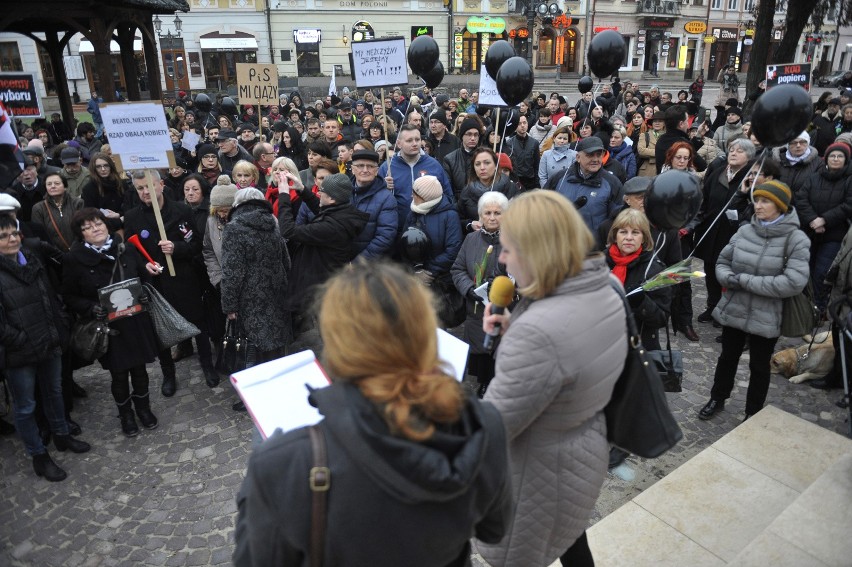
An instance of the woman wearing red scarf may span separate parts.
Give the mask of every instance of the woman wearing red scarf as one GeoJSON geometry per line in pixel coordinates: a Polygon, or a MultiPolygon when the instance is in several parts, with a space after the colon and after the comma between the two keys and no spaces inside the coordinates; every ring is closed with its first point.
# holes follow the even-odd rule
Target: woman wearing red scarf
{"type": "MultiPolygon", "coordinates": [[[[663,270],[665,266],[653,256],[653,241],[648,220],[643,212],[633,209],[625,209],[616,218],[608,235],[607,262],[613,273],[621,282],[628,293],[639,287],[646,280],[663,270]]],[[[666,324],[670,311],[671,289],[667,287],[648,293],[641,291],[627,297],[641,333],[642,344],[649,350],[661,350],[657,330],[666,324]]]]}

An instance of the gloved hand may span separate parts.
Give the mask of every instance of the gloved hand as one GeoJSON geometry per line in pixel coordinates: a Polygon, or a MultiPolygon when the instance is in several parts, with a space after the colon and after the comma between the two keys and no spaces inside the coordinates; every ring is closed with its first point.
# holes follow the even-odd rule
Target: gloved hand
{"type": "Polygon", "coordinates": [[[478,302],[482,303],[482,299],[479,295],[475,293],[474,288],[471,288],[467,293],[467,299],[474,302],[478,302]]]}
{"type": "Polygon", "coordinates": [[[627,296],[628,302],[631,308],[635,312],[641,306],[644,300],[645,293],[644,289],[637,292],[627,296]]]}
{"type": "Polygon", "coordinates": [[[99,320],[105,320],[107,315],[106,311],[104,309],[101,305],[97,304],[92,307],[92,316],[99,320]]]}
{"type": "Polygon", "coordinates": [[[742,289],[742,287],[739,280],[740,274],[733,274],[728,277],[726,284],[727,289],[735,290],[742,289]]]}

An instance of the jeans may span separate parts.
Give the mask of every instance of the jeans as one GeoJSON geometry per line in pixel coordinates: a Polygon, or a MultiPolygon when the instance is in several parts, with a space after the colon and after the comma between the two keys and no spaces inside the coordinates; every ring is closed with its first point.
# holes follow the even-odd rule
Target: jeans
{"type": "Polygon", "coordinates": [[[15,416],[16,427],[29,455],[32,456],[45,453],[46,449],[41,440],[34,415],[35,405],[35,390],[38,383],[45,415],[53,435],[68,435],[68,431],[62,399],[61,378],[61,356],[58,355],[38,362],[34,365],[7,369],[7,382],[10,390],[15,416]]]}
{"type": "Polygon", "coordinates": [[[735,328],[724,326],[722,330],[722,351],[717,364],[711,394],[711,400],[723,401],[729,398],[734,385],[738,364],[744,348],[746,337],[750,340],[750,354],[749,369],[750,375],[747,393],[745,411],[747,415],[752,415],[758,412],[763,407],[768,391],[770,380],[770,360],[778,338],[767,338],[747,333],[735,328]]]}
{"type": "Polygon", "coordinates": [[[829,294],[829,288],[824,283],[825,276],[829,269],[841,246],[841,242],[825,242],[820,244],[813,244],[811,248],[810,266],[814,295],[815,304],[819,308],[820,312],[824,312],[828,302],[829,294]]]}

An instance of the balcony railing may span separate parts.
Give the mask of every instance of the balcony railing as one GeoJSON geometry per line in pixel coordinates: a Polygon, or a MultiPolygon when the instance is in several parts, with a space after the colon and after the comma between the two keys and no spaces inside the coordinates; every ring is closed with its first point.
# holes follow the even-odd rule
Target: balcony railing
{"type": "Polygon", "coordinates": [[[640,14],[662,16],[671,16],[676,17],[681,15],[681,5],[679,1],[665,0],[637,0],[637,6],[636,13],[640,14]]]}

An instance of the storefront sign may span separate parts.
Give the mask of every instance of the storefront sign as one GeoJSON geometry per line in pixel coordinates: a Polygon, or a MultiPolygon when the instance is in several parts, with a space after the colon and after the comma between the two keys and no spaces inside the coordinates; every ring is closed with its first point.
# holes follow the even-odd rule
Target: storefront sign
{"type": "Polygon", "coordinates": [[[766,67],[766,88],[768,89],[774,86],[790,84],[800,85],[807,90],[809,90],[811,74],[811,63],[790,63],[792,64],[771,65],[766,67]]]}
{"type": "Polygon", "coordinates": [[[602,26],[600,27],[596,27],[594,28],[594,32],[595,34],[600,33],[604,31],[611,30],[617,31],[619,30],[618,26],[602,26]]]}
{"type": "Polygon", "coordinates": [[[523,27],[512,30],[509,31],[509,38],[514,39],[527,39],[529,36],[529,32],[527,27],[523,27]]]}
{"type": "Polygon", "coordinates": [[[707,26],[705,22],[695,20],[687,22],[684,26],[684,30],[688,33],[693,34],[701,34],[707,31],[707,26]]]}
{"type": "Polygon", "coordinates": [[[424,35],[432,37],[434,34],[434,26],[411,26],[411,40],[424,35]]]}
{"type": "Polygon", "coordinates": [[[313,43],[319,43],[321,40],[321,29],[296,29],[293,31],[294,37],[294,41],[296,44],[313,43]]]}
{"type": "Polygon", "coordinates": [[[279,103],[278,82],[277,66],[273,64],[241,63],[236,63],[237,81],[240,104],[254,104],[267,105],[279,103]]]}
{"type": "Polygon", "coordinates": [[[357,42],[371,40],[375,38],[375,33],[369,22],[365,21],[357,21],[352,28],[352,41],[357,42]]]}
{"type": "Polygon", "coordinates": [[[166,169],[174,166],[173,148],[169,134],[169,127],[160,101],[146,101],[142,102],[102,104],[100,109],[114,161],[121,170],[146,169],[166,169]]]}
{"type": "Polygon", "coordinates": [[[739,37],[738,30],[737,28],[713,28],[712,35],[719,40],[726,41],[737,41],[739,37]]]}
{"type": "Polygon", "coordinates": [[[461,68],[463,65],[463,33],[455,33],[454,36],[454,41],[453,68],[461,68]]]}
{"type": "Polygon", "coordinates": [[[673,27],[674,23],[674,19],[648,18],[644,18],[644,28],[669,28],[673,27]]]}
{"type": "Polygon", "coordinates": [[[389,2],[382,0],[339,0],[338,7],[345,8],[374,9],[385,9],[389,7],[389,2]]]}
{"type": "Polygon", "coordinates": [[[396,38],[380,39],[352,43],[353,67],[357,88],[368,88],[408,84],[408,71],[406,57],[405,39],[401,36],[396,38]]]}
{"type": "Polygon", "coordinates": [[[704,43],[711,44],[716,42],[717,41],[716,37],[715,37],[711,35],[708,35],[703,38],[704,43]]]}
{"type": "Polygon", "coordinates": [[[466,24],[466,29],[471,33],[489,33],[500,34],[505,30],[506,26],[504,18],[498,17],[492,18],[487,16],[485,17],[474,16],[469,18],[466,24]]]}
{"type": "Polygon", "coordinates": [[[743,40],[743,44],[746,46],[749,46],[753,44],[753,40],[751,38],[747,38],[743,40]]]}
{"type": "Polygon", "coordinates": [[[1,73],[0,78],[0,99],[4,104],[9,113],[17,117],[43,117],[43,112],[41,106],[41,101],[36,88],[34,74],[14,73],[1,73]]]}

